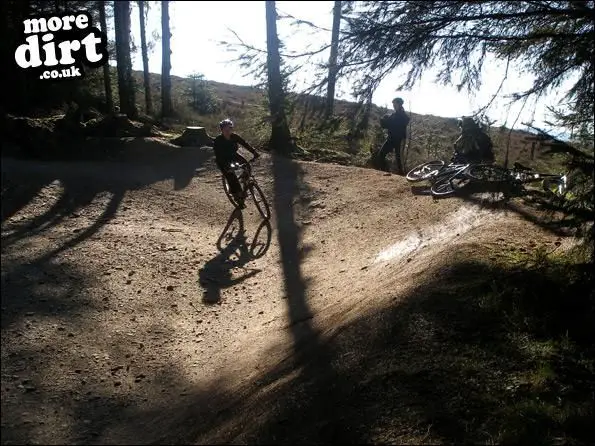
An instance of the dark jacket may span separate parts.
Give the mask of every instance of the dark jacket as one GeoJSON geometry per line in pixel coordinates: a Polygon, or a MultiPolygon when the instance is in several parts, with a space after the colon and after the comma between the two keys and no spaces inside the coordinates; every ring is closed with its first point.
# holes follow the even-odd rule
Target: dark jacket
{"type": "Polygon", "coordinates": [[[235,159],[240,145],[241,145],[251,152],[254,156],[257,154],[256,150],[240,136],[236,133],[232,133],[229,140],[227,139],[221,134],[215,138],[213,147],[217,163],[222,166],[227,166],[235,159]]]}
{"type": "Polygon", "coordinates": [[[405,112],[402,108],[401,110],[395,112],[390,115],[384,117],[381,121],[381,126],[388,130],[388,134],[390,138],[395,139],[404,139],[406,136],[407,126],[409,122],[410,118],[405,112]]]}

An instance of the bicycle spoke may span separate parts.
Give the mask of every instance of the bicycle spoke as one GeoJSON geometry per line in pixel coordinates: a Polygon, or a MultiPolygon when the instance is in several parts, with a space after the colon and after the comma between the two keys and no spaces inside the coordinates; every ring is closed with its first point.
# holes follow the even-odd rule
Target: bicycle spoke
{"type": "Polygon", "coordinates": [[[415,167],[406,174],[406,179],[411,182],[416,182],[424,180],[434,175],[443,168],[445,164],[444,161],[438,160],[424,163],[415,167]]]}
{"type": "Polygon", "coordinates": [[[431,191],[432,195],[437,196],[444,196],[451,195],[456,191],[452,184],[448,179],[444,179],[436,182],[431,186],[431,191]]]}
{"type": "Polygon", "coordinates": [[[496,182],[505,181],[509,177],[508,170],[498,166],[492,165],[485,165],[479,164],[477,165],[471,165],[466,171],[466,175],[477,181],[488,182],[496,182]]]}
{"type": "Polygon", "coordinates": [[[257,183],[253,180],[248,187],[251,194],[253,198],[258,211],[265,220],[268,220],[270,217],[270,208],[268,203],[265,198],[264,194],[257,183]]]}
{"type": "Polygon", "coordinates": [[[464,187],[472,181],[465,173],[466,169],[459,167],[453,171],[457,173],[450,172],[448,175],[442,175],[435,180],[430,189],[433,196],[448,196],[453,194],[464,187]]]}

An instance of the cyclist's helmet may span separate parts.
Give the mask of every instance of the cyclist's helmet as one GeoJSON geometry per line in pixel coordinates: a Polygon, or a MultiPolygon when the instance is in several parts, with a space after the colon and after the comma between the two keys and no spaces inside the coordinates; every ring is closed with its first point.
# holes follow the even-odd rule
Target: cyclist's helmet
{"type": "Polygon", "coordinates": [[[233,121],[230,119],[223,119],[219,124],[220,129],[222,129],[225,127],[229,127],[233,128],[234,126],[233,121]]]}

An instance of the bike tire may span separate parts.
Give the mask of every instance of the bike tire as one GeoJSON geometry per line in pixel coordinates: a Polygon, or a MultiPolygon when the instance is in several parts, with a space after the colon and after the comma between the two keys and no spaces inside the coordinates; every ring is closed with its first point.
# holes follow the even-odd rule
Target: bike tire
{"type": "Polygon", "coordinates": [[[261,222],[258,228],[250,245],[250,254],[253,259],[257,259],[263,256],[269,249],[272,237],[272,230],[270,222],[267,218],[261,222]],[[263,242],[260,239],[261,233],[266,227],[266,234],[263,242]]]}
{"type": "Polygon", "coordinates": [[[238,209],[239,205],[233,196],[230,191],[228,183],[225,177],[223,175],[222,178],[223,188],[227,197],[234,207],[238,209]]]}
{"type": "Polygon", "coordinates": [[[258,184],[253,180],[249,186],[249,190],[255,203],[256,207],[260,214],[265,220],[269,220],[271,215],[270,211],[270,207],[263,192],[258,184]]]}
{"type": "Polygon", "coordinates": [[[465,173],[467,176],[476,181],[487,182],[497,182],[506,181],[509,177],[509,171],[502,167],[493,165],[485,164],[476,164],[469,166],[465,173]]]}
{"type": "Polygon", "coordinates": [[[445,162],[441,160],[436,160],[421,164],[415,167],[409,171],[406,175],[406,179],[411,182],[417,182],[425,180],[440,171],[444,166],[445,162]]]}
{"type": "Polygon", "coordinates": [[[444,176],[436,181],[431,185],[430,190],[431,194],[436,197],[443,197],[450,196],[454,194],[467,185],[471,182],[471,178],[466,175],[464,171],[459,173],[452,177],[446,177],[444,176]]]}

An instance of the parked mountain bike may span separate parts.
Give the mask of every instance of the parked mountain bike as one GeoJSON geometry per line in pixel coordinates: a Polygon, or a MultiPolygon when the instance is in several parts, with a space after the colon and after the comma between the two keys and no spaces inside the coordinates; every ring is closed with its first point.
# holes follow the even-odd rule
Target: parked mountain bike
{"type": "Polygon", "coordinates": [[[407,180],[414,182],[429,180],[431,184],[430,191],[433,196],[442,197],[451,195],[471,182],[472,178],[465,174],[472,164],[489,163],[494,161],[493,145],[487,133],[477,120],[471,117],[464,117],[457,122],[461,133],[453,145],[454,155],[448,164],[441,160],[435,160],[420,164],[409,171],[406,175],[407,180]]]}
{"type": "Polygon", "coordinates": [[[564,196],[568,189],[568,183],[567,176],[563,174],[541,173],[532,168],[524,166],[515,161],[513,168],[509,169],[495,165],[479,164],[470,166],[466,171],[466,175],[475,181],[490,182],[498,182],[505,183],[513,188],[519,189],[523,189],[525,184],[540,182],[544,191],[557,196],[564,196]]]}
{"type": "MultiPolygon", "coordinates": [[[[252,173],[251,162],[245,161],[247,162],[233,162],[230,167],[235,173],[238,178],[242,188],[241,195],[245,200],[249,193],[253,199],[257,209],[261,216],[266,220],[270,219],[270,207],[262,190],[258,184],[252,173]]],[[[239,208],[241,207],[230,191],[229,185],[224,175],[222,176],[223,188],[228,198],[234,207],[239,208]]]]}
{"type": "Polygon", "coordinates": [[[463,162],[456,154],[451,161],[447,164],[442,160],[435,160],[420,164],[409,171],[406,175],[406,179],[411,182],[418,182],[428,180],[431,184],[430,191],[433,196],[442,197],[451,195],[468,184],[473,179],[465,174],[471,164],[467,162],[463,162]]]}

